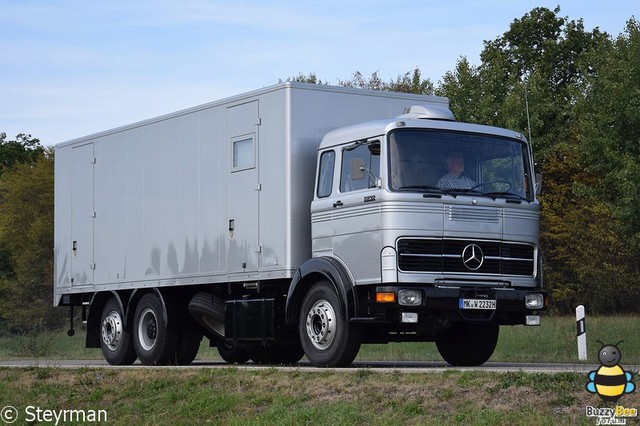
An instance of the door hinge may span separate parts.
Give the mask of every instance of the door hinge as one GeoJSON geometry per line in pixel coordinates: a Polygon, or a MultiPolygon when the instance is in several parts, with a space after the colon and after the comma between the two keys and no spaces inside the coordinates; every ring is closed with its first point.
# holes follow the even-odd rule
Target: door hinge
{"type": "Polygon", "coordinates": [[[93,263],[90,265],[90,269],[93,270],[97,269],[96,268],[96,264],[94,263],[93,263]]]}
{"type": "Polygon", "coordinates": [[[255,188],[255,191],[260,191],[262,190],[262,186],[261,184],[257,184],[255,188]]]}

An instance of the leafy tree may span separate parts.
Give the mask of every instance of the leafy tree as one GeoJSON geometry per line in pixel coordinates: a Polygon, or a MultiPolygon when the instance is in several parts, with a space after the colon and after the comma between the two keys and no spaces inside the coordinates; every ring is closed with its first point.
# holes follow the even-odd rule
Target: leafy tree
{"type": "Polygon", "coordinates": [[[422,79],[420,68],[415,69],[402,75],[398,75],[395,80],[384,82],[379,75],[377,71],[373,73],[368,79],[363,76],[361,72],[357,71],[353,74],[351,80],[340,80],[339,83],[341,86],[372,90],[392,91],[421,94],[426,94],[430,95],[434,93],[434,87],[432,82],[428,79],[422,79]]]}
{"type": "MultiPolygon", "coordinates": [[[[299,73],[297,76],[288,78],[285,80],[288,82],[310,83],[313,84],[329,84],[325,82],[324,82],[318,78],[318,76],[314,73],[310,73],[307,75],[302,74],[304,73],[299,73]]],[[[283,82],[283,79],[278,82],[283,82]]]]}
{"type": "MultiPolygon", "coordinates": [[[[5,132],[0,132],[0,177],[6,171],[11,169],[15,164],[34,164],[39,156],[43,153],[43,149],[38,139],[31,136],[32,135],[22,133],[18,134],[14,140],[8,140],[5,132]]],[[[15,277],[13,266],[11,259],[11,251],[7,245],[0,244],[0,279],[11,279],[15,277]]]]}
{"type": "Polygon", "coordinates": [[[593,188],[593,194],[608,202],[613,206],[614,214],[622,223],[622,232],[633,237],[636,248],[640,242],[640,169],[640,25],[637,20],[631,19],[627,24],[625,32],[592,54],[589,61],[592,72],[586,76],[581,85],[584,96],[578,104],[576,108],[580,126],[583,130],[580,136],[583,158],[589,172],[602,177],[593,188]]]}
{"type": "Polygon", "coordinates": [[[463,57],[457,62],[455,70],[446,72],[435,93],[440,96],[447,96],[450,100],[450,108],[457,120],[465,122],[478,123],[482,121],[483,117],[479,107],[482,97],[482,88],[478,68],[471,65],[466,58],[463,57]]]}
{"type": "Polygon", "coordinates": [[[434,84],[428,79],[422,79],[421,70],[417,67],[413,70],[402,75],[397,76],[396,80],[388,82],[386,90],[409,93],[422,94],[430,95],[434,94],[434,84]]]}
{"type": "MultiPolygon", "coordinates": [[[[538,156],[541,160],[558,140],[566,140],[573,127],[572,109],[575,99],[575,86],[584,76],[584,59],[607,40],[607,35],[596,29],[586,32],[582,20],[575,21],[558,16],[560,9],[551,10],[541,7],[535,8],[520,19],[515,19],[504,34],[492,41],[485,41],[480,64],[477,68],[470,67],[464,58],[458,65],[456,73],[447,73],[444,88],[450,89],[457,84],[463,87],[473,83],[475,87],[466,89],[470,95],[464,106],[473,110],[471,117],[479,122],[513,129],[528,133],[529,122],[524,103],[528,100],[530,115],[530,129],[538,156]]],[[[455,97],[451,100],[456,109],[459,98],[455,97]]]]}
{"type": "Polygon", "coordinates": [[[373,73],[367,80],[360,71],[356,71],[352,76],[350,80],[340,80],[339,83],[340,86],[348,87],[357,88],[368,90],[385,90],[384,84],[377,71],[373,73]]]}
{"type": "Polygon", "coordinates": [[[39,139],[33,137],[29,134],[19,133],[14,140],[7,140],[7,136],[5,132],[0,132],[0,175],[7,169],[18,163],[33,164],[44,150],[40,143],[39,139]]]}
{"type": "Polygon", "coordinates": [[[14,331],[29,331],[40,328],[48,329],[55,328],[61,324],[64,314],[52,306],[53,262],[52,250],[53,240],[54,162],[52,150],[41,149],[26,163],[17,163],[0,175],[0,245],[8,254],[7,259],[11,266],[11,274],[0,277],[0,317],[8,320],[14,331]]]}
{"type": "Polygon", "coordinates": [[[436,93],[450,97],[452,110],[458,119],[511,128],[531,135],[534,154],[545,177],[541,216],[541,242],[545,256],[545,278],[557,310],[568,312],[578,303],[587,303],[596,312],[614,312],[634,310],[640,300],[637,288],[638,273],[634,268],[635,259],[640,258],[640,194],[640,148],[639,138],[640,48],[637,22],[630,21],[625,34],[612,42],[609,36],[597,29],[586,31],[581,20],[575,21],[559,16],[560,9],[535,8],[520,19],[515,19],[506,33],[492,41],[486,41],[479,66],[472,66],[464,57],[458,62],[455,70],[445,75],[436,93]]]}

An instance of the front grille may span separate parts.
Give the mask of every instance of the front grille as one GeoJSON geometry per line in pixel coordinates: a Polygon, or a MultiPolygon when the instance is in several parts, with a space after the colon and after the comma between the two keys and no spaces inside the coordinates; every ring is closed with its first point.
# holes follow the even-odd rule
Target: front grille
{"type": "Polygon", "coordinates": [[[533,245],[492,241],[483,241],[448,239],[405,239],[398,240],[397,247],[399,258],[399,269],[404,272],[466,273],[500,275],[523,276],[534,276],[534,249],[533,245]],[[478,258],[482,253],[482,263],[472,260],[464,264],[463,253],[468,246],[467,258],[471,256],[472,245],[478,248],[476,255],[478,258]]]}

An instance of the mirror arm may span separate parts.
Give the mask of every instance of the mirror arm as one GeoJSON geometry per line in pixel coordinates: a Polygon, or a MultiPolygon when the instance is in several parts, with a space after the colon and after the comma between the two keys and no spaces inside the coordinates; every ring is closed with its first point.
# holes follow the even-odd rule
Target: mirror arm
{"type": "Polygon", "coordinates": [[[369,173],[370,177],[372,178],[375,183],[377,188],[381,188],[381,178],[377,177],[370,169],[366,168],[363,166],[361,166],[360,169],[361,171],[365,171],[369,173]]]}

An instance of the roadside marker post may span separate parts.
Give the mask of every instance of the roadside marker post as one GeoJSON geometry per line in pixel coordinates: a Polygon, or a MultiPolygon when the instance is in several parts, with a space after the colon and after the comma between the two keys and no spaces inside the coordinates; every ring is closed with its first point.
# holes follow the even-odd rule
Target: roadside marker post
{"type": "Polygon", "coordinates": [[[585,309],[583,305],[579,305],[576,309],[577,338],[578,352],[578,359],[581,361],[587,361],[587,351],[586,332],[585,309]]]}

